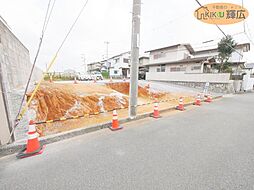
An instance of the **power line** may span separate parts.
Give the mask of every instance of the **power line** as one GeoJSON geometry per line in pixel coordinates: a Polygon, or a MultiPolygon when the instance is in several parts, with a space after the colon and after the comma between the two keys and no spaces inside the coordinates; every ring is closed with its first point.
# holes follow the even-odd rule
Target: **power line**
{"type": "Polygon", "coordinates": [[[248,28],[249,36],[246,30],[245,32],[244,32],[246,36],[252,44],[253,46],[254,44],[254,43],[252,39],[251,40],[252,37],[249,26],[248,25],[246,21],[247,30],[248,28]]]}
{"type": "MultiPolygon", "coordinates": [[[[68,31],[66,35],[61,43],[54,56],[45,72],[46,73],[47,73],[55,62],[56,59],[60,51],[65,43],[67,39],[74,27],[87,4],[88,2],[88,0],[86,0],[86,1],[82,7],[76,18],[71,26],[68,31]]],[[[45,73],[43,76],[35,88],[31,96],[25,106],[21,112],[18,117],[18,119],[20,119],[24,116],[23,115],[26,111],[31,102],[31,101],[35,95],[39,87],[43,80],[45,73]]]]}
{"type": "MultiPolygon", "coordinates": [[[[212,17],[211,19],[216,26],[223,35],[227,38],[227,36],[223,30],[218,26],[219,25],[215,23],[212,17]]],[[[226,45],[236,52],[241,56],[243,57],[243,55],[233,47],[227,43],[225,43],[226,45]]],[[[203,6],[198,0],[194,0],[196,1],[199,6],[200,4],[200,7],[206,10],[207,10],[208,13],[210,13],[209,9],[208,8],[203,6]]]]}
{"type": "Polygon", "coordinates": [[[76,24],[84,9],[87,5],[88,1],[89,0],[86,0],[86,1],[80,11],[74,22],[71,26],[64,39],[58,49],[56,53],[57,54],[58,54],[66,41],[71,32],[76,24]]]}
{"type": "Polygon", "coordinates": [[[50,11],[48,18],[45,25],[45,29],[44,32],[45,32],[50,19],[51,15],[53,11],[53,9],[55,5],[56,0],[54,0],[53,4],[50,11]]]}
{"type": "MultiPolygon", "coordinates": [[[[61,43],[55,54],[48,67],[46,70],[46,73],[47,73],[55,62],[56,59],[58,54],[63,46],[67,39],[74,27],[83,11],[86,6],[88,2],[88,0],[86,0],[86,1],[80,11],[78,15],[71,26],[65,37],[61,43]]],[[[16,121],[18,121],[21,120],[26,111],[27,111],[28,107],[30,104],[41,84],[45,75],[45,74],[44,74],[35,88],[33,92],[25,106],[19,114],[16,120],[16,121]]],[[[14,126],[10,136],[12,136],[13,133],[18,123],[19,122],[16,122],[16,125],[14,126]]]]}
{"type": "Polygon", "coordinates": [[[42,31],[38,47],[33,63],[28,80],[26,86],[24,93],[22,97],[21,103],[16,117],[15,119],[16,121],[21,111],[23,103],[25,99],[26,94],[28,90],[29,85],[31,80],[32,75],[37,61],[43,41],[44,35],[47,28],[47,26],[51,16],[51,14],[53,10],[55,3],[56,0],[54,0],[53,6],[52,7],[50,11],[50,14],[49,12],[51,1],[52,0],[49,0],[47,8],[46,13],[44,20],[43,27],[42,26],[42,31]]]}

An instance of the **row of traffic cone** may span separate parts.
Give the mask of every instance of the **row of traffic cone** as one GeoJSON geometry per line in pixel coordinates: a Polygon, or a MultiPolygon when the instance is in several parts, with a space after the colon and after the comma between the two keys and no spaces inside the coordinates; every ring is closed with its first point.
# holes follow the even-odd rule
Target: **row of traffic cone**
{"type": "MultiPolygon", "coordinates": [[[[38,139],[39,136],[36,130],[35,122],[31,120],[29,123],[28,138],[26,147],[20,152],[18,153],[17,158],[24,158],[40,154],[42,153],[45,147],[46,146],[41,145],[38,139]]],[[[114,131],[122,129],[123,127],[119,125],[118,117],[117,112],[115,109],[113,112],[112,124],[111,127],[108,127],[113,131],[114,131]]],[[[154,111],[152,115],[151,113],[151,117],[156,118],[156,119],[161,117],[159,113],[158,101],[156,99],[156,101],[154,104],[154,111]]],[[[183,97],[180,97],[179,100],[179,105],[175,108],[181,111],[183,111],[185,110],[183,101],[183,97]]],[[[196,98],[195,105],[201,106],[201,97],[199,93],[196,98]]],[[[212,99],[211,95],[207,95],[205,101],[210,103],[212,100],[212,99]]]]}

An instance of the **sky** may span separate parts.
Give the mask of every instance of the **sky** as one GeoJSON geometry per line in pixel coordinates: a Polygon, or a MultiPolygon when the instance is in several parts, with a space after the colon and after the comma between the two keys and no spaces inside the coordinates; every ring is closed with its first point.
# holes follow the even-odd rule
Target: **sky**
{"type": "MultiPolygon", "coordinates": [[[[82,57],[85,57],[85,62],[88,63],[102,60],[106,55],[106,41],[109,42],[108,49],[109,57],[130,50],[131,44],[132,0],[89,0],[85,9],[72,32],[61,50],[51,71],[63,71],[68,69],[72,69],[82,71],[84,62],[82,57]]],[[[194,12],[199,6],[195,0],[142,0],[141,17],[140,55],[142,55],[148,50],[180,43],[189,43],[197,50],[214,47],[223,36],[216,26],[201,22],[194,17],[194,12]],[[203,42],[209,40],[214,40],[213,42],[204,44],[203,42]]],[[[33,61],[37,49],[48,4],[48,0],[0,0],[0,15],[6,20],[12,31],[29,50],[31,62],[33,61]]],[[[81,8],[86,0],[56,0],[55,6],[45,34],[41,52],[37,62],[38,67],[45,70],[46,66],[53,57],[81,8]]],[[[249,42],[249,40],[243,32],[244,31],[243,22],[231,25],[221,25],[221,27],[226,34],[232,35],[237,43],[249,42]]],[[[246,31],[249,37],[254,40],[254,0],[243,0],[244,7],[248,9],[249,15],[245,22],[246,31]]],[[[251,51],[248,55],[248,62],[254,62],[254,56],[252,42],[251,45],[251,51]]],[[[223,2],[238,4],[242,5],[242,0],[224,0],[223,2]]],[[[217,0],[200,0],[201,4],[215,3],[220,2],[217,0]]]]}

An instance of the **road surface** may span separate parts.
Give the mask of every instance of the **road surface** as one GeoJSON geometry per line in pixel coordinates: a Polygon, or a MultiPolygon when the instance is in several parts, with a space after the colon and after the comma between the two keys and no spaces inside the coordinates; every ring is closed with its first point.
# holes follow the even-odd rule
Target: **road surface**
{"type": "Polygon", "coordinates": [[[206,104],[200,107],[190,107],[184,112],[173,112],[164,114],[162,118],[157,120],[150,118],[126,124],[124,129],[113,133],[107,129],[48,145],[42,155],[32,157],[16,161],[14,154],[0,159],[0,189],[6,190],[17,189],[31,190],[38,189],[96,189],[124,190],[141,189],[206,190],[254,190],[254,184],[254,93],[247,94],[226,97],[210,104],[206,104]]]}

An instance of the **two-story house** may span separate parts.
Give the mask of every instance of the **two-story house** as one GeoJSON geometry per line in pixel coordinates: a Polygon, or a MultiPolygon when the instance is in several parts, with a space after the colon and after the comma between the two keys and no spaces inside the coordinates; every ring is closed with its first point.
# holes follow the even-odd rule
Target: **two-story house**
{"type": "MultiPolygon", "coordinates": [[[[190,44],[177,44],[175,45],[161,48],[148,51],[146,51],[150,53],[150,57],[149,64],[145,65],[149,67],[149,72],[168,72],[168,73],[172,72],[193,73],[205,73],[212,72],[212,65],[219,64],[217,59],[219,53],[217,48],[211,49],[207,49],[200,51],[195,51],[190,44]]],[[[233,52],[229,62],[235,63],[236,66],[240,64],[244,64],[246,61],[244,57],[244,52],[248,52],[250,49],[250,43],[243,43],[245,44],[240,44],[236,46],[237,52],[233,52]]]]}
{"type": "Polygon", "coordinates": [[[129,78],[130,76],[130,52],[128,51],[112,57],[107,60],[107,62],[109,66],[109,73],[110,77],[115,78],[129,78]]]}

